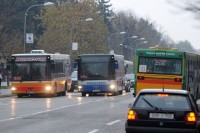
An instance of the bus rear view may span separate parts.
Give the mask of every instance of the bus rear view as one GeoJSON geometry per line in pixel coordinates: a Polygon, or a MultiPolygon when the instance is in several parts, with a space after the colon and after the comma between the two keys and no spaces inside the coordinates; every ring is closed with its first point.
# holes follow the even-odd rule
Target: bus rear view
{"type": "Polygon", "coordinates": [[[155,49],[151,48],[153,49],[141,49],[137,50],[136,63],[136,70],[135,68],[137,79],[136,78],[135,96],[141,89],[152,88],[162,88],[179,89],[183,89],[183,78],[185,73],[183,73],[184,67],[183,60],[185,56],[182,52],[176,50],[170,49],[159,48],[155,49]]]}

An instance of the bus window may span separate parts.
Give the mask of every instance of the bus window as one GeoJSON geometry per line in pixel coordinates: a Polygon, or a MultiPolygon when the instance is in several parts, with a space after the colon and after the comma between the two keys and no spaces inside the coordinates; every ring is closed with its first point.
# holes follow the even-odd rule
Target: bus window
{"type": "Polygon", "coordinates": [[[181,59],[177,59],[163,58],[159,58],[155,57],[155,58],[144,57],[140,57],[139,60],[139,65],[138,69],[139,68],[138,72],[143,73],[153,73],[157,74],[155,73],[166,74],[172,74],[181,75],[182,62],[181,59]]]}

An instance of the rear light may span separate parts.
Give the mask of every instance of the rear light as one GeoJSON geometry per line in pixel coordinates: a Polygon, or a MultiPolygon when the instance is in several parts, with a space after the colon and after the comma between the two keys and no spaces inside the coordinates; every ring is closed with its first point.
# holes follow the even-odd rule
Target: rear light
{"type": "Polygon", "coordinates": [[[186,116],[185,120],[187,121],[185,122],[196,122],[196,116],[194,112],[189,112],[186,116]]]}
{"type": "Polygon", "coordinates": [[[175,78],[174,81],[177,82],[182,82],[182,79],[180,78],[175,78]]]}
{"type": "Polygon", "coordinates": [[[128,114],[128,118],[126,119],[131,120],[136,120],[137,118],[137,113],[136,115],[135,111],[131,110],[129,110],[128,114]]]}
{"type": "Polygon", "coordinates": [[[139,54],[144,54],[141,52],[139,52],[139,54]]]}
{"type": "Polygon", "coordinates": [[[182,53],[179,53],[179,56],[182,56],[182,53]]]}
{"type": "Polygon", "coordinates": [[[170,95],[168,94],[157,94],[157,96],[162,97],[168,97],[170,95]]]}
{"type": "Polygon", "coordinates": [[[137,76],[137,79],[140,80],[144,80],[144,76],[137,76]]]}

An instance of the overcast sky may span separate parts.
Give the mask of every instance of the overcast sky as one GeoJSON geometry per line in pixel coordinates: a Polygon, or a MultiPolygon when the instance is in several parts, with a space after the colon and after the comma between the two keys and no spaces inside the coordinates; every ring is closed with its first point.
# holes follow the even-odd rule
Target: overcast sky
{"type": "MultiPolygon", "coordinates": [[[[177,7],[173,4],[168,2],[171,0],[111,0],[110,2],[115,11],[122,10],[129,10],[133,11],[136,15],[136,16],[146,18],[150,18],[151,21],[154,22],[161,27],[163,32],[164,32],[172,38],[175,42],[188,40],[192,45],[195,49],[200,48],[200,28],[198,24],[200,20],[195,20],[193,15],[182,10],[177,7]]],[[[181,2],[183,0],[176,0],[176,2],[179,1],[181,2]]]]}

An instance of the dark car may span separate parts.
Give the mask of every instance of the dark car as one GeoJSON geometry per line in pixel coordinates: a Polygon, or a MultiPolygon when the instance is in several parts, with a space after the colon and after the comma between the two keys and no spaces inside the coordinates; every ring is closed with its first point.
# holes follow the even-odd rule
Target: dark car
{"type": "Polygon", "coordinates": [[[199,133],[200,126],[199,125],[199,110],[197,106],[196,102],[192,96],[193,95],[190,95],[188,91],[183,90],[163,89],[145,89],[140,91],[140,92],[137,96],[134,102],[130,107],[128,114],[127,119],[125,126],[126,133],[199,133]]]}
{"type": "Polygon", "coordinates": [[[135,75],[133,74],[126,74],[124,78],[124,84],[126,92],[130,92],[130,88],[133,88],[134,86],[135,79],[135,75]]]}
{"type": "Polygon", "coordinates": [[[70,88],[69,92],[73,92],[74,90],[78,88],[78,84],[77,71],[73,71],[71,75],[72,84],[71,85],[71,90],[70,88]]]}

